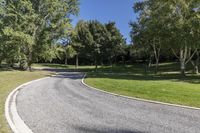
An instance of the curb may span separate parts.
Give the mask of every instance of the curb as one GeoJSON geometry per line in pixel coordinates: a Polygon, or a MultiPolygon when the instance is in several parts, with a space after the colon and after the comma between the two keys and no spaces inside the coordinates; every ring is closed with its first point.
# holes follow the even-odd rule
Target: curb
{"type": "Polygon", "coordinates": [[[150,103],[163,105],[177,107],[186,109],[199,110],[200,110],[200,108],[196,107],[185,106],[183,105],[173,104],[156,101],[143,99],[142,98],[138,98],[127,96],[122,95],[110,92],[105,91],[88,85],[84,82],[84,80],[86,76],[86,74],[85,74],[82,79],[82,84],[91,89],[97,90],[97,91],[112,95],[120,97],[129,99],[143,102],[147,102],[150,103]]]}
{"type": "Polygon", "coordinates": [[[16,104],[16,100],[17,94],[18,94],[20,89],[25,86],[29,84],[33,83],[37,81],[43,80],[51,77],[44,77],[46,78],[35,79],[37,80],[30,81],[21,85],[16,88],[7,96],[5,104],[5,116],[8,123],[8,124],[13,132],[14,133],[33,133],[31,129],[27,126],[23,120],[22,120],[17,111],[16,104]]]}

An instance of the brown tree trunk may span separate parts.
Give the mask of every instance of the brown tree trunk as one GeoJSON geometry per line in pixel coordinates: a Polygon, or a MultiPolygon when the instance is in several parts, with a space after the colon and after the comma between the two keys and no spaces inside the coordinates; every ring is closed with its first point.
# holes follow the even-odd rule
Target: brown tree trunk
{"type": "Polygon", "coordinates": [[[68,65],[68,58],[66,53],[65,61],[65,65],[68,65]]]}
{"type": "Polygon", "coordinates": [[[79,65],[79,61],[78,57],[79,59],[78,55],[77,53],[76,58],[76,66],[75,66],[77,70],[79,65]]]}
{"type": "Polygon", "coordinates": [[[31,64],[32,66],[32,52],[29,52],[27,63],[29,72],[30,71],[32,71],[31,64]]]}

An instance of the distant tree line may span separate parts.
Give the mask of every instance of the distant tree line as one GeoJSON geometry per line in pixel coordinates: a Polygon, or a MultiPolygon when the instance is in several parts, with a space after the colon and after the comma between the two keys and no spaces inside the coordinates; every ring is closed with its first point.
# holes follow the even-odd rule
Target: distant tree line
{"type": "Polygon", "coordinates": [[[96,20],[86,21],[82,20],[73,28],[71,24],[71,15],[78,15],[79,9],[79,0],[20,0],[0,0],[0,63],[5,62],[11,66],[18,62],[20,68],[23,69],[31,68],[32,63],[37,62],[48,62],[57,63],[74,64],[78,69],[78,65],[95,65],[97,70],[98,65],[107,65],[122,64],[145,63],[148,70],[152,65],[150,64],[155,64],[155,73],[159,72],[159,63],[166,61],[174,61],[176,60],[180,62],[180,70],[183,76],[189,63],[192,64],[195,73],[199,73],[200,31],[200,0],[168,0],[164,1],[156,0],[141,1],[135,2],[133,8],[138,17],[137,21],[132,22],[129,24],[131,28],[130,36],[132,41],[131,44],[127,44],[126,40],[116,26],[115,22],[109,22],[104,24],[96,20]]]}

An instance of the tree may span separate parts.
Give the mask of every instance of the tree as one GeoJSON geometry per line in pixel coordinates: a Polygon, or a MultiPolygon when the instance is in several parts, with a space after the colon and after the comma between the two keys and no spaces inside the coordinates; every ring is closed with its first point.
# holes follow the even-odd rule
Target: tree
{"type": "Polygon", "coordinates": [[[65,56],[66,54],[65,61],[66,66],[68,64],[67,61],[68,59],[72,58],[77,54],[73,47],[71,45],[67,45],[65,48],[65,56]]]}
{"type": "Polygon", "coordinates": [[[200,2],[199,2],[195,0],[187,0],[189,1],[183,0],[185,1],[180,1],[168,2],[165,8],[169,11],[165,13],[169,16],[169,15],[173,16],[166,19],[168,22],[168,26],[167,28],[172,32],[169,36],[170,45],[175,56],[179,59],[180,63],[181,73],[183,75],[185,75],[185,71],[186,65],[193,57],[197,51],[197,49],[199,44],[198,37],[199,32],[196,32],[196,28],[199,29],[195,23],[198,22],[200,18],[198,18],[199,12],[194,10],[199,7],[200,2]],[[168,7],[170,4],[171,8],[168,7]]]}
{"type": "Polygon", "coordinates": [[[72,45],[76,52],[76,68],[78,68],[78,66],[79,62],[78,64],[79,55],[84,54],[84,56],[87,56],[86,52],[87,53],[88,53],[88,49],[91,44],[93,40],[92,36],[89,30],[88,25],[87,23],[81,20],[81,21],[78,22],[75,28],[75,31],[73,32],[72,39],[72,45]]]}
{"type": "Polygon", "coordinates": [[[108,24],[103,24],[96,20],[86,21],[82,21],[82,20],[77,23],[77,24],[75,28],[75,34],[72,38],[72,43],[73,47],[77,53],[77,58],[80,54],[83,57],[87,58],[87,60],[92,61],[95,66],[96,72],[99,64],[103,65],[104,60],[105,61],[109,61],[112,66],[113,59],[116,59],[121,53],[121,55],[125,53],[124,48],[125,50],[125,40],[118,29],[116,28],[115,23],[111,22],[107,23],[108,24]]]}
{"type": "Polygon", "coordinates": [[[157,73],[159,64],[160,54],[162,47],[164,44],[166,39],[165,38],[165,30],[162,21],[163,17],[162,10],[162,4],[158,1],[153,1],[149,0],[151,1],[147,1],[139,2],[135,3],[134,7],[134,11],[139,14],[140,18],[139,16],[138,22],[131,22],[130,25],[132,28],[131,36],[132,40],[134,43],[142,45],[147,49],[150,54],[149,55],[149,60],[151,63],[152,54],[152,52],[156,63],[155,72],[156,73],[157,73]]]}
{"type": "Polygon", "coordinates": [[[5,40],[5,44],[12,45],[16,45],[20,52],[24,54],[26,58],[27,62],[29,68],[31,68],[31,64],[39,58],[47,58],[48,54],[44,54],[50,50],[55,43],[62,35],[66,34],[70,30],[68,30],[71,26],[70,21],[71,23],[70,15],[76,15],[78,12],[78,7],[79,3],[78,0],[53,0],[55,1],[47,0],[39,0],[41,1],[35,0],[3,0],[1,6],[0,5],[1,10],[6,10],[1,16],[3,16],[3,20],[4,28],[2,29],[3,37],[5,40]]]}
{"type": "Polygon", "coordinates": [[[116,64],[116,60],[117,56],[122,55],[125,53],[125,40],[120,32],[115,25],[115,23],[114,22],[110,22],[106,24],[105,25],[108,35],[104,36],[109,38],[107,39],[106,40],[105,46],[106,45],[102,51],[106,51],[104,52],[102,53],[109,58],[110,65],[112,66],[113,62],[113,60],[114,60],[116,64]]]}
{"type": "Polygon", "coordinates": [[[158,64],[160,53],[161,48],[163,47],[167,49],[171,48],[175,56],[179,59],[180,63],[181,74],[185,76],[185,68],[186,64],[190,61],[195,54],[199,45],[199,41],[197,41],[199,36],[199,31],[195,29],[199,29],[199,6],[200,2],[195,0],[170,0],[166,1],[152,0],[144,1],[136,3],[134,8],[136,12],[139,12],[140,16],[137,23],[131,25],[134,26],[137,32],[133,31],[131,32],[133,40],[136,39],[136,42],[142,42],[146,44],[150,44],[154,52],[154,56],[157,64],[158,64]]]}
{"type": "Polygon", "coordinates": [[[91,38],[90,42],[91,42],[88,48],[89,49],[91,50],[91,55],[94,59],[95,69],[97,72],[98,63],[99,63],[101,59],[100,55],[101,57],[101,47],[105,44],[107,36],[106,36],[107,31],[104,25],[99,22],[95,20],[93,21],[89,21],[88,24],[89,30],[91,34],[92,37],[91,38]]]}

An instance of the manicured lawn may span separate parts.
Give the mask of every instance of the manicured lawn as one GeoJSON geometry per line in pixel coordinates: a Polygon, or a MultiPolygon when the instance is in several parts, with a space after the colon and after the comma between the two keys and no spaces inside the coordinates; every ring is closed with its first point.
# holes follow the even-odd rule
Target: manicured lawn
{"type": "Polygon", "coordinates": [[[50,75],[50,73],[49,72],[41,71],[36,71],[32,72],[22,71],[6,70],[0,69],[0,133],[7,133],[12,132],[9,129],[9,128],[5,119],[4,112],[4,106],[6,98],[11,91],[15,88],[23,83],[36,79],[44,77],[50,75]]]}
{"type": "MultiPolygon", "coordinates": [[[[160,74],[154,75],[152,72],[145,76],[142,66],[139,67],[138,65],[134,66],[129,66],[114,72],[115,73],[108,73],[104,71],[97,73],[88,73],[87,77],[84,81],[91,86],[107,91],[128,96],[153,100],[170,103],[185,105],[189,106],[200,107],[200,76],[193,75],[188,73],[187,77],[183,77],[178,74],[178,65],[168,63],[166,64],[161,64],[160,70],[160,74]],[[168,74],[163,72],[170,72],[168,74]],[[130,69],[126,68],[130,67],[130,69]]],[[[113,68],[116,69],[118,68],[113,68]]]]}
{"type": "MultiPolygon", "coordinates": [[[[134,64],[132,65],[119,65],[111,67],[112,66],[98,66],[98,72],[102,72],[117,73],[135,74],[150,74],[154,73],[154,69],[155,65],[151,65],[153,66],[147,71],[145,70],[146,66],[145,64],[134,64]]],[[[81,65],[76,69],[74,65],[57,64],[43,63],[36,63],[38,64],[33,64],[33,67],[37,67],[54,68],[58,68],[70,70],[77,70],[87,72],[90,72],[95,71],[95,66],[81,66],[81,65]]],[[[161,63],[159,66],[159,74],[162,73],[178,73],[179,71],[179,63],[175,62],[170,62],[168,63],[161,63]]],[[[190,64],[188,64],[187,69],[191,70],[192,69],[190,64]]]]}

